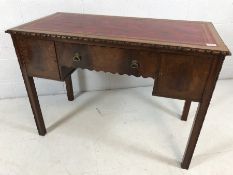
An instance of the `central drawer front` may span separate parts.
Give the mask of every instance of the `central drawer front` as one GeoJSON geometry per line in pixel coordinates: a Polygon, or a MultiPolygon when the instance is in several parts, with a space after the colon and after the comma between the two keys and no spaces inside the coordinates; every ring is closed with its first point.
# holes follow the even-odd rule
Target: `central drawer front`
{"type": "Polygon", "coordinates": [[[159,57],[157,53],[153,52],[133,50],[134,49],[126,49],[107,47],[98,46],[94,46],[79,44],[56,42],[56,49],[58,57],[59,64],[64,67],[75,68],[80,68],[92,70],[109,72],[114,73],[124,74],[137,76],[150,77],[154,78],[158,72],[159,62],[159,57]]]}

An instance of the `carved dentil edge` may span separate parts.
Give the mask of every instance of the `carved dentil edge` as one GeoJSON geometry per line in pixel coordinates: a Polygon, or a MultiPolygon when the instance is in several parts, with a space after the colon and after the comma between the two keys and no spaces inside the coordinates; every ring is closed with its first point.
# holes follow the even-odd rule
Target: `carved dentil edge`
{"type": "Polygon", "coordinates": [[[175,46],[168,45],[164,45],[149,43],[143,43],[126,41],[122,41],[105,39],[91,38],[85,37],[71,36],[54,34],[40,33],[29,32],[21,31],[14,31],[8,30],[7,33],[10,33],[14,35],[18,34],[21,35],[34,37],[49,38],[53,39],[54,38],[61,39],[65,39],[83,41],[89,42],[104,43],[118,44],[125,45],[134,46],[149,47],[153,48],[164,49],[180,51],[193,52],[202,53],[206,53],[214,55],[224,55],[222,56],[230,55],[230,52],[228,51],[213,50],[196,48],[187,47],[175,46]]]}

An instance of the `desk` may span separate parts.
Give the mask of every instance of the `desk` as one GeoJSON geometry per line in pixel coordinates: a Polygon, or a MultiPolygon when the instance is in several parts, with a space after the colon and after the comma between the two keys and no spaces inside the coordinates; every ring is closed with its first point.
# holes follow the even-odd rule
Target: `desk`
{"type": "Polygon", "coordinates": [[[230,55],[228,48],[226,47],[211,23],[207,22],[198,22],[171,20],[164,20],[144,18],[116,17],[111,16],[91,15],[64,13],[56,13],[51,15],[14,28],[7,30],[11,35],[15,48],[35,120],[39,135],[45,136],[46,132],[46,128],[43,119],[33,78],[34,77],[44,78],[54,80],[65,81],[66,85],[68,100],[73,100],[74,98],[71,77],[72,72],[78,68],[144,77],[150,77],[154,79],[154,85],[152,95],[185,100],[185,103],[181,120],[187,120],[189,109],[192,101],[199,102],[199,106],[196,115],[181,165],[182,168],[188,169],[208,108],[225,56],[230,55]]]}

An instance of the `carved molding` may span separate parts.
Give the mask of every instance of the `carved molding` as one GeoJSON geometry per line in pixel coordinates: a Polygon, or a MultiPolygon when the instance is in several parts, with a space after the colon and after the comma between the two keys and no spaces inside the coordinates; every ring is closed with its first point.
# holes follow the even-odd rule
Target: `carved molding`
{"type": "Polygon", "coordinates": [[[152,78],[153,79],[158,78],[159,75],[155,75],[157,74],[153,75],[156,77],[150,76],[148,76],[141,74],[138,73],[137,75],[132,73],[125,73],[114,71],[107,71],[100,69],[93,67],[95,68],[86,67],[88,68],[76,68],[79,69],[93,71],[97,72],[101,72],[114,74],[123,75],[138,77],[148,78],[152,78]]]}

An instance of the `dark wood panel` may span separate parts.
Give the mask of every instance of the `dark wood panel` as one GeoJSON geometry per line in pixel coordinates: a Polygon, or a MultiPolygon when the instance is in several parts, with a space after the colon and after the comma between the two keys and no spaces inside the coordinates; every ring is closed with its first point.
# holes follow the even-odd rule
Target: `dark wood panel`
{"type": "Polygon", "coordinates": [[[58,71],[58,66],[55,49],[53,41],[39,40],[35,40],[22,38],[18,38],[20,45],[20,52],[21,52],[24,63],[26,65],[27,73],[31,76],[46,78],[58,80],[60,80],[59,69],[58,71]]]}
{"type": "Polygon", "coordinates": [[[154,78],[155,74],[158,73],[159,60],[159,56],[157,53],[145,51],[115,48],[95,46],[91,46],[79,44],[69,44],[60,42],[56,42],[56,45],[59,62],[61,67],[84,68],[92,70],[123,74],[138,76],[149,77],[154,78]],[[80,62],[73,59],[74,58],[75,54],[79,54],[81,58],[80,62]]]}
{"type": "Polygon", "coordinates": [[[196,101],[200,100],[205,86],[206,81],[208,77],[212,61],[212,59],[208,57],[199,57],[183,55],[179,55],[173,54],[174,55],[166,54],[162,54],[161,58],[160,73],[158,80],[158,84],[154,90],[152,94],[162,96],[173,98],[184,99],[190,99],[196,101]]]}

